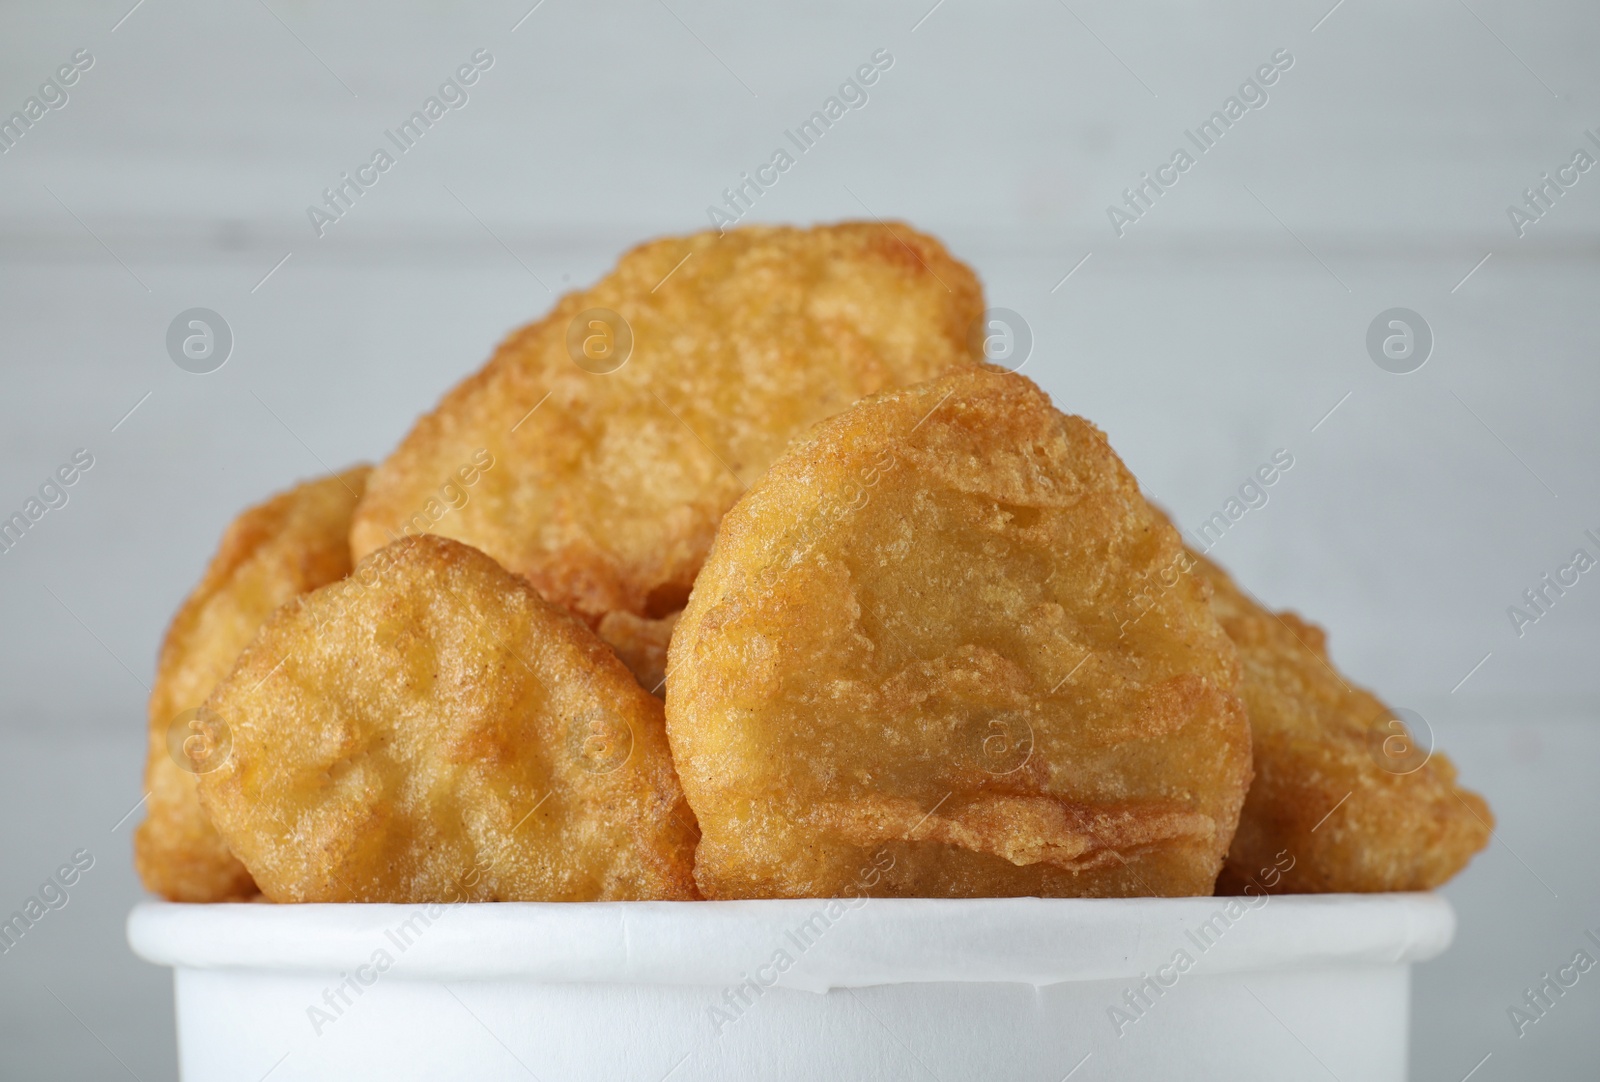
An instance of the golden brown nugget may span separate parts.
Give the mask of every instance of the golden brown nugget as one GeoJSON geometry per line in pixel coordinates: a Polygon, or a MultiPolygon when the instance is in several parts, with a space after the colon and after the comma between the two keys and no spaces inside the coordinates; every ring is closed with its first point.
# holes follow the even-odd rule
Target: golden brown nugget
{"type": "Polygon", "coordinates": [[[643,686],[658,697],[664,697],[668,647],[672,633],[681,615],[681,611],[653,621],[624,611],[606,613],[595,631],[610,646],[643,686]]]}
{"type": "Polygon", "coordinates": [[[631,251],[594,288],[563,297],[547,316],[508,337],[486,367],[452,390],[376,471],[356,516],[350,540],[357,559],[399,536],[453,471],[482,448],[495,460],[466,503],[425,529],[477,546],[595,627],[607,613],[624,612],[653,621],[681,610],[724,512],[798,433],[870,393],[922,380],[982,354],[970,331],[984,307],[979,282],[936,241],[903,225],[873,222],[805,228],[755,226],[652,241],[631,251]]]}
{"type": "Polygon", "coordinates": [[[225,764],[201,777],[201,797],[219,831],[270,900],[284,902],[578,901],[693,898],[692,853],[697,835],[674,772],[663,729],[661,706],[588,628],[478,550],[434,535],[399,540],[360,563],[350,575],[283,608],[266,624],[207,703],[200,723],[207,750],[231,745],[225,764]]]}
{"type": "Polygon", "coordinates": [[[175,615],[165,637],[148,706],[149,743],[145,779],[147,814],[134,835],[135,865],[146,888],[173,901],[214,902],[248,898],[257,892],[250,875],[217,835],[198,800],[195,772],[208,766],[185,754],[185,741],[193,738],[192,717],[272,611],[293,597],[343,577],[351,567],[347,536],[352,512],[371,468],[359,465],[341,474],[302,484],[242,513],[229,527],[203,578],[175,615]]]}
{"type": "Polygon", "coordinates": [[[1413,891],[1435,888],[1451,878],[1487,843],[1494,819],[1483,798],[1456,785],[1456,769],[1440,751],[1427,754],[1392,711],[1367,691],[1350,685],[1329,661],[1324,630],[1289,612],[1273,614],[1245,595],[1225,572],[1204,557],[1195,556],[1199,573],[1213,586],[1213,609],[1238,650],[1243,669],[1242,695],[1252,727],[1255,773],[1218,891],[1239,893],[1251,886],[1273,893],[1413,891]]]}
{"type": "Polygon", "coordinates": [[[666,723],[682,781],[703,833],[695,874],[706,897],[947,896],[1109,896],[1209,894],[1234,831],[1250,775],[1249,730],[1239,698],[1237,655],[1211,613],[1206,584],[1178,570],[1184,554],[1177,532],[1153,514],[1102,433],[1085,420],[1060,414],[1030,380],[983,365],[865,400],[797,442],[727,515],[671,644],[666,723]]]}

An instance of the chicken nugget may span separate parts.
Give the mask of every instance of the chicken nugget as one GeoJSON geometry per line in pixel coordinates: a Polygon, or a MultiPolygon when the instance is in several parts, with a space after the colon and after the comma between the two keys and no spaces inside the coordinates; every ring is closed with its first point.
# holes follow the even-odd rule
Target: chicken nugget
{"type": "Polygon", "coordinates": [[[681,611],[656,620],[647,619],[625,611],[618,611],[605,614],[595,631],[610,646],[643,686],[659,697],[664,696],[668,647],[672,633],[681,615],[681,611]]]}
{"type": "Polygon", "coordinates": [[[511,335],[484,368],[451,391],[375,472],[352,526],[351,545],[358,559],[394,539],[481,448],[496,464],[476,477],[465,504],[424,528],[478,547],[596,628],[613,611],[655,621],[681,610],[723,514],[798,433],[870,393],[923,380],[981,355],[981,337],[970,334],[983,309],[982,289],[970,269],[950,256],[938,241],[901,225],[872,222],[805,228],[754,226],[653,241],[632,250],[594,288],[563,297],[547,316],[511,335]]]}
{"type": "Polygon", "coordinates": [[[1274,614],[1253,601],[1215,563],[1196,555],[1198,571],[1213,587],[1213,609],[1239,651],[1243,672],[1242,694],[1253,733],[1255,774],[1218,890],[1237,894],[1253,887],[1272,893],[1417,891],[1435,888],[1454,876],[1488,841],[1494,818],[1482,797],[1455,785],[1456,769],[1442,753],[1425,748],[1406,727],[1402,716],[1361,688],[1350,685],[1330,662],[1323,630],[1290,612],[1274,614]]]}
{"type": "Polygon", "coordinates": [[[1212,614],[1204,582],[1179,570],[1185,556],[1177,532],[1153,514],[1100,430],[1060,411],[1026,378],[981,365],[865,400],[797,441],[728,514],[671,643],[666,723],[682,782],[702,831],[695,876],[709,898],[841,896],[1109,896],[1210,894],[1234,831],[1250,775],[1250,745],[1235,651],[1212,614]]]}
{"type": "Polygon", "coordinates": [[[362,561],[347,578],[305,596],[270,619],[201,711],[202,749],[227,761],[200,777],[201,798],[218,830],[270,900],[284,902],[578,901],[693,898],[692,855],[697,833],[674,772],[663,729],[661,706],[588,628],[478,550],[445,538],[425,535],[401,539],[362,561]]]}
{"type": "Polygon", "coordinates": [[[174,617],[163,643],[148,707],[149,740],[145,778],[147,815],[134,834],[135,865],[146,889],[177,902],[216,902],[252,897],[257,890],[249,874],[215,832],[196,795],[196,776],[209,765],[192,757],[193,720],[198,709],[271,613],[293,597],[341,578],[351,569],[348,538],[351,515],[371,468],[360,465],[340,474],[300,485],[244,512],[230,525],[202,579],[174,617]]]}

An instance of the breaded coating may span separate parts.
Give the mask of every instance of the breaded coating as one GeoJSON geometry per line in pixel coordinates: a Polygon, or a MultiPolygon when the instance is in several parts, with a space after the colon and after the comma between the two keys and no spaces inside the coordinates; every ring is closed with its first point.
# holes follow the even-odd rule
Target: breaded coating
{"type": "Polygon", "coordinates": [[[580,901],[693,898],[692,855],[697,833],[677,782],[662,727],[661,706],[588,628],[478,550],[439,536],[404,537],[361,562],[348,577],[287,605],[265,625],[202,711],[201,729],[208,747],[232,745],[225,765],[201,776],[201,797],[215,825],[270,900],[282,902],[580,901]]]}
{"type": "Polygon", "coordinates": [[[1206,584],[1181,570],[1187,560],[1177,533],[1153,513],[1101,432],[1086,420],[1064,415],[1026,378],[981,365],[866,400],[797,441],[729,512],[671,643],[666,722],[682,782],[702,829],[695,876],[707,898],[886,896],[1112,896],[1209,894],[1233,834],[1250,775],[1250,745],[1234,649],[1212,615],[1206,584]]]}
{"type": "Polygon", "coordinates": [[[950,256],[938,241],[898,223],[869,222],[806,228],[755,226],[656,240],[632,250],[594,288],[563,297],[546,317],[512,334],[483,369],[452,390],[375,472],[352,527],[351,544],[358,559],[403,534],[409,522],[478,547],[596,628],[608,612],[658,619],[681,610],[724,513],[796,435],[867,394],[921,380],[981,355],[981,341],[969,333],[983,310],[982,290],[970,269],[950,256]],[[457,469],[482,449],[494,459],[463,506],[434,516],[427,508],[457,469]]]}
{"type": "Polygon", "coordinates": [[[1455,785],[1456,770],[1446,756],[1419,745],[1394,713],[1369,692],[1349,684],[1329,661],[1324,630],[1289,612],[1273,614],[1245,595],[1225,572],[1204,557],[1196,556],[1197,570],[1213,587],[1213,609],[1238,650],[1243,669],[1242,693],[1253,734],[1255,772],[1218,892],[1242,893],[1250,885],[1271,893],[1419,891],[1435,888],[1454,876],[1488,842],[1494,819],[1483,797],[1455,785]]]}
{"type": "Polygon", "coordinates": [[[255,882],[214,830],[197,797],[195,772],[209,765],[184,753],[185,742],[194,738],[193,713],[228,672],[243,649],[274,610],[296,596],[339,579],[350,571],[348,533],[352,513],[371,468],[359,465],[339,475],[307,482],[244,512],[229,527],[203,577],[174,617],[165,637],[148,706],[149,741],[145,776],[146,816],[134,834],[135,865],[146,889],[177,902],[212,902],[244,899],[256,894],[255,882]]]}
{"type": "Polygon", "coordinates": [[[613,649],[642,685],[658,697],[664,697],[668,647],[672,633],[680,618],[681,611],[656,620],[640,617],[628,612],[620,611],[606,614],[599,623],[597,634],[613,649]]]}

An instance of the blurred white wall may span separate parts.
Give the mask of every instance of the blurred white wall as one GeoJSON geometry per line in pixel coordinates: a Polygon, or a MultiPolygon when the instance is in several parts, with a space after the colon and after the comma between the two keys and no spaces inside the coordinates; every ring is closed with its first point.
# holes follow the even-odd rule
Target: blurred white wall
{"type": "Polygon", "coordinates": [[[0,554],[1,911],[10,909],[69,851],[88,845],[100,860],[63,914],[0,961],[0,1061],[31,1077],[82,1077],[120,1070],[59,999],[146,1080],[172,1075],[166,976],[129,958],[117,923],[134,897],[126,824],[108,829],[137,800],[144,696],[163,626],[237,509],[322,468],[378,457],[504,334],[598,274],[639,238],[707,227],[708,210],[879,49],[894,59],[867,96],[758,201],[746,221],[901,217],[940,235],[984,277],[992,303],[1021,313],[1035,338],[1026,369],[1066,408],[1097,421],[1149,490],[1193,531],[1279,448],[1296,464],[1214,548],[1261,597],[1329,625],[1335,657],[1355,676],[1422,714],[1500,811],[1503,840],[1450,889],[1464,917],[1461,944],[1418,976],[1416,1078],[1457,1079],[1489,1052],[1480,1077],[1573,1076],[1600,1053],[1580,1022],[1595,993],[1518,1040],[1504,1013],[1596,918],[1595,845],[1569,824],[1593,820],[1600,584],[1586,575],[1519,636],[1506,610],[1600,531],[1595,405],[1600,401],[1600,170],[1582,173],[1520,237],[1506,210],[1586,147],[1600,158],[1600,10],[1573,2],[1110,5],[1099,0],[743,6],[700,2],[350,5],[274,0],[217,5],[119,1],[0,8],[0,119],[77,56],[93,62],[0,158],[0,515],[12,514],[80,447],[95,464],[10,552],[0,554]],[[319,237],[306,212],[479,50],[494,62],[416,146],[319,237]],[[1265,95],[1120,237],[1106,212],[1274,56],[1293,58],[1265,95]],[[1430,360],[1410,375],[1380,370],[1365,346],[1373,317],[1396,306],[1420,312],[1436,337],[1430,360]],[[236,342],[224,368],[196,376],[168,358],[167,325],[193,306],[222,313],[236,342]]]}

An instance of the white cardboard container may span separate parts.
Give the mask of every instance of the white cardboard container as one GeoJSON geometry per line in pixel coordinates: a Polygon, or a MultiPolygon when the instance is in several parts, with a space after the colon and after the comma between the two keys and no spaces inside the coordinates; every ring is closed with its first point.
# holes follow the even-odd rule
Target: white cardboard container
{"type": "Polygon", "coordinates": [[[129,915],[128,936],[137,955],[174,968],[180,1065],[185,1082],[384,1079],[575,1080],[705,1082],[728,1080],[965,1079],[1196,1079],[1388,1082],[1406,1077],[1410,965],[1446,949],[1456,926],[1449,903],[1432,894],[1158,899],[872,899],[662,903],[399,905],[141,904],[129,915]]]}

